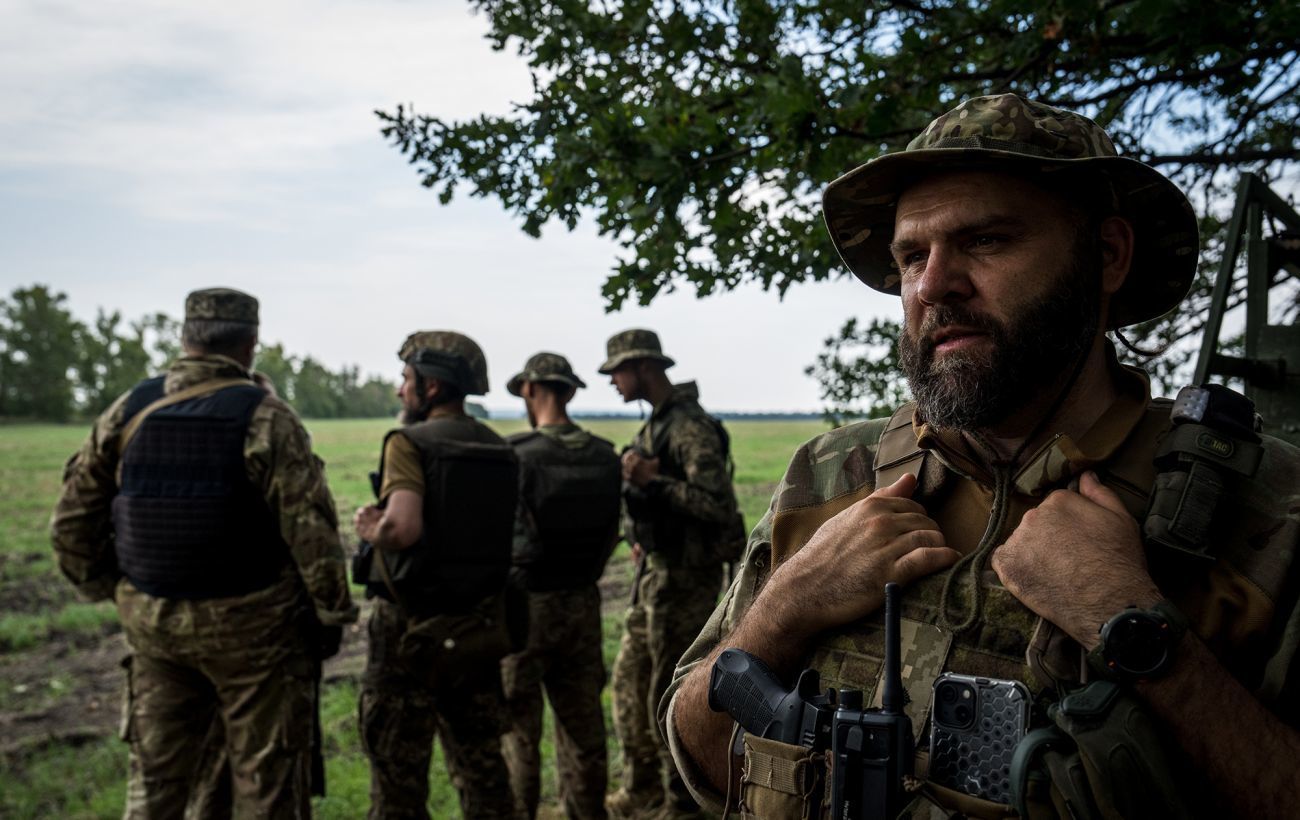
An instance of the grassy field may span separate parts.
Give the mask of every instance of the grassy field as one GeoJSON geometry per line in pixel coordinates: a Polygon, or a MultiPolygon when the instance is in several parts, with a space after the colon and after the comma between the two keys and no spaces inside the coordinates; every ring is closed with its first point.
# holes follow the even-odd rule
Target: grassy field
{"type": "MultiPolygon", "coordinates": [[[[47,521],[59,488],[62,465],[86,435],[84,426],[0,426],[0,754],[5,758],[0,780],[0,817],[120,817],[125,781],[125,745],[111,736],[118,680],[115,664],[124,652],[112,604],[80,604],[56,569],[48,546],[47,521]]],[[[322,695],[329,793],[314,806],[319,818],[354,818],[365,815],[369,773],[356,733],[356,676],[360,659],[356,655],[336,666],[322,695]]],[[[819,422],[731,422],[737,490],[748,525],[761,516],[795,446],[826,428],[819,422]]],[[[384,420],[312,421],[309,425],[317,451],[324,460],[349,544],[351,511],[371,498],[367,475],[377,465],[379,441],[390,423],[384,420]]],[[[434,817],[458,816],[456,797],[437,758],[432,768],[430,809],[434,817]]],[[[612,664],[621,629],[622,601],[606,600],[603,645],[608,669],[612,664]]],[[[587,427],[620,445],[630,439],[639,421],[595,421],[587,427]]],[[[544,748],[543,817],[554,807],[553,753],[547,739],[544,748]]],[[[626,548],[619,549],[606,573],[625,589],[632,572],[626,548]]],[[[611,777],[619,771],[617,744],[609,728],[611,777]]],[[[503,434],[524,428],[523,420],[492,423],[503,434]]]]}

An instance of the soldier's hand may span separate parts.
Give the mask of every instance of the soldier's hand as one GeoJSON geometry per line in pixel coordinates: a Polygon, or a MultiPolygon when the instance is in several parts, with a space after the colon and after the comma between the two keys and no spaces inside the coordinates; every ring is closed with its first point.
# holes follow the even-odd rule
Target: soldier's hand
{"type": "Polygon", "coordinates": [[[623,479],[639,488],[643,487],[659,473],[659,458],[645,458],[636,450],[629,450],[623,454],[621,461],[623,479]]]}
{"type": "Polygon", "coordinates": [[[634,563],[640,563],[644,556],[644,551],[640,543],[638,542],[631,545],[631,555],[634,563]]]}
{"type": "Polygon", "coordinates": [[[1055,490],[1036,508],[1027,512],[1012,535],[992,553],[992,567],[1008,590],[1031,610],[1062,629],[1089,650],[1099,641],[1098,631],[1103,623],[1128,605],[1147,607],[1162,597],[1149,573],[1136,521],[1115,493],[1103,485],[1092,471],[1082,474],[1078,491],[1055,490]]]}
{"type": "Polygon", "coordinates": [[[375,532],[383,515],[383,510],[373,504],[358,508],[355,512],[353,522],[355,532],[360,539],[368,541],[374,541],[375,532]]]}
{"type": "Polygon", "coordinates": [[[916,477],[907,473],[892,485],[877,490],[825,522],[802,549],[774,571],[761,595],[765,605],[775,608],[777,622],[796,636],[808,636],[861,618],[883,606],[885,584],[891,582],[905,584],[954,564],[960,554],[948,547],[938,525],[911,496],[917,485],[916,477]]]}

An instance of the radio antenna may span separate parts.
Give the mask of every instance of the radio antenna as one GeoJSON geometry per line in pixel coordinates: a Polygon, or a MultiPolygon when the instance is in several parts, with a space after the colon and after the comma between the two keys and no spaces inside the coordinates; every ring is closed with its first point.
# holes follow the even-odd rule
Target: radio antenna
{"type": "Polygon", "coordinates": [[[902,714],[904,699],[900,657],[901,651],[901,621],[900,589],[898,583],[886,583],[885,588],[885,635],[884,668],[882,684],[882,713],[891,715],[902,714]]]}

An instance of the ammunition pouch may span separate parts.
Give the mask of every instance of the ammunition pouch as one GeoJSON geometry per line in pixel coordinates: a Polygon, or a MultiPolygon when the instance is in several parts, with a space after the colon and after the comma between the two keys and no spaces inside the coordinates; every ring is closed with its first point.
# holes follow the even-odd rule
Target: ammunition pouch
{"type": "Polygon", "coordinates": [[[1192,770],[1167,747],[1162,733],[1145,708],[1129,690],[1107,681],[1095,681],[1047,709],[1054,725],[1032,731],[1017,745],[1011,764],[1011,799],[1022,818],[1068,817],[1077,820],[1112,820],[1137,817],[1188,818],[1196,816],[1191,807],[1198,804],[1199,791],[1192,770]]]}
{"type": "Polygon", "coordinates": [[[1200,387],[1185,387],[1180,391],[1171,411],[1172,426],[1162,440],[1154,460],[1159,472],[1155,480],[1143,526],[1145,542],[1161,545],[1181,555],[1211,562],[1215,560],[1208,537],[1219,500],[1225,493],[1225,484],[1235,476],[1249,479],[1255,475],[1263,455],[1257,414],[1251,400],[1221,385],[1206,384],[1200,387]]]}
{"type": "Polygon", "coordinates": [[[507,622],[505,594],[500,592],[481,601],[470,611],[460,614],[443,614],[421,619],[409,619],[398,646],[399,655],[407,662],[407,668],[422,671],[425,686],[445,691],[459,687],[482,676],[484,669],[492,667],[512,650],[507,622]]]}
{"type": "Polygon", "coordinates": [[[746,733],[744,737],[744,756],[741,774],[739,801],[742,818],[782,818],[802,820],[824,820],[831,815],[829,751],[818,752],[804,746],[788,744],[746,733]]]}

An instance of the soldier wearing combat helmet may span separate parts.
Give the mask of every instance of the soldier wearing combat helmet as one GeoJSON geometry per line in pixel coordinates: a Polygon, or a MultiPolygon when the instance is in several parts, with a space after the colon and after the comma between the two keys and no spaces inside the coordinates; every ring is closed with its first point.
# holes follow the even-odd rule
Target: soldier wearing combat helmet
{"type": "Polygon", "coordinates": [[[637,586],[613,674],[614,719],[623,754],[622,786],[606,802],[612,814],[625,817],[642,816],[653,810],[664,819],[695,816],[697,809],[662,741],[655,719],[656,705],[668,686],[678,658],[696,636],[714,606],[721,583],[726,544],[743,541],[732,480],[728,438],[721,424],[701,408],[695,383],[672,384],[664,371],[676,363],[663,353],[658,336],[652,331],[632,328],[608,339],[606,360],[600,367],[626,402],[646,399],[654,410],[621,458],[627,515],[624,530],[639,566],[637,586]]]}
{"type": "Polygon", "coordinates": [[[556,770],[560,801],[568,818],[603,818],[607,780],[606,733],[600,697],[606,678],[601,649],[601,597],[596,583],[616,542],[620,507],[620,462],[612,444],[572,423],[566,408],[577,389],[586,387],[562,355],[545,352],[530,357],[522,370],[509,380],[508,391],[524,400],[532,430],[508,437],[520,461],[520,504],[516,523],[511,588],[512,600],[527,620],[527,640],[523,650],[504,659],[502,673],[512,728],[503,741],[517,803],[527,818],[536,816],[540,791],[540,748],[544,686],[555,720],[556,770]]]}
{"type": "Polygon", "coordinates": [[[479,346],[465,335],[447,330],[412,333],[402,345],[401,427],[386,434],[375,484],[377,503],[358,509],[353,520],[370,565],[362,567],[368,595],[377,598],[369,626],[370,647],[360,694],[360,725],[363,747],[371,764],[371,818],[427,817],[428,767],[435,737],[439,737],[466,818],[512,818],[514,806],[498,736],[504,731],[500,660],[511,649],[506,627],[504,590],[511,559],[511,541],[517,494],[517,467],[513,451],[500,436],[465,413],[465,397],[488,392],[487,364],[479,346]]]}
{"type": "Polygon", "coordinates": [[[90,437],[69,463],[52,524],[53,545],[63,571],[88,600],[115,599],[129,647],[126,724],[131,760],[125,817],[231,816],[288,818],[309,817],[316,677],[320,661],[338,650],[342,626],[358,617],[349,595],[333,500],[307,434],[291,409],[256,381],[251,369],[258,330],[258,300],[234,289],[214,288],[188,294],[182,340],[184,353],[163,375],[144,381],[112,404],[96,421],[90,437]]]}
{"type": "Polygon", "coordinates": [[[1186,198],[1173,183],[1145,164],[1118,156],[1103,129],[1080,115],[1007,94],[968,100],[933,122],[906,150],[881,157],[832,182],[824,194],[825,221],[846,264],[867,286],[902,296],[901,361],[915,399],[887,418],[852,425],[817,437],[797,450],[767,514],[751,536],[747,559],[730,593],[683,658],[659,713],[677,762],[699,800],[716,809],[728,791],[727,770],[747,772],[731,791],[755,817],[816,816],[823,804],[812,784],[837,774],[800,747],[745,741],[745,760],[731,759],[731,721],[706,703],[710,668],[723,647],[737,647],[763,660],[788,687],[803,668],[817,669],[823,686],[864,689],[869,703],[881,665],[883,586],[903,584],[901,669],[918,748],[924,750],[933,682],[943,672],[1021,681],[1047,710],[1055,745],[1018,760],[1043,776],[994,800],[977,779],[940,784],[918,759],[913,816],[980,817],[1009,816],[1012,796],[1030,816],[1265,817],[1298,805],[1300,647],[1296,590],[1300,585],[1300,451],[1268,436],[1254,442],[1248,417],[1238,436],[1263,453],[1254,476],[1225,472],[1217,508],[1193,522],[1209,551],[1195,556],[1159,540],[1156,455],[1172,437],[1170,403],[1151,399],[1145,372],[1119,364],[1105,330],[1152,319],[1179,305],[1196,272],[1197,222],[1186,198]],[[1106,698],[1090,702],[1066,698],[1100,677],[1106,698]],[[1089,758],[1086,731],[1107,739],[1105,755],[1089,758]],[[800,782],[757,776],[807,765],[800,782]]]}

